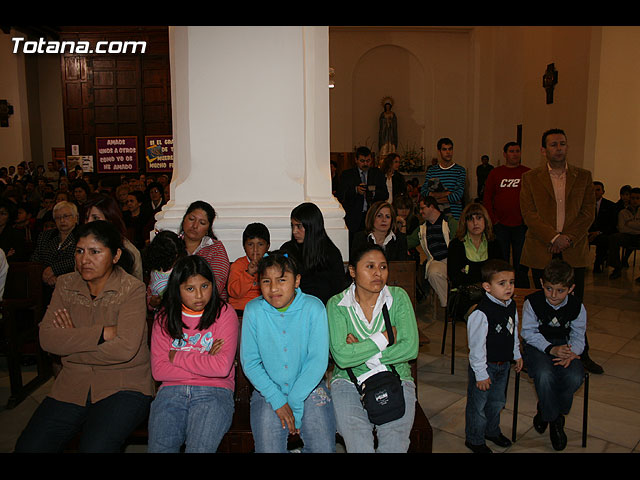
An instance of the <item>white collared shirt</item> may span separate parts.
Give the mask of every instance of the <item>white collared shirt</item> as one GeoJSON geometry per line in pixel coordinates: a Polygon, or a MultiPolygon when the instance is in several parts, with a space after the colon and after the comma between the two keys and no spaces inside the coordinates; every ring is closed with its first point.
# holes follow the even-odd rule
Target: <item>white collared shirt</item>
{"type": "Polygon", "coordinates": [[[360,305],[355,297],[355,283],[352,283],[342,300],[337,304],[340,306],[353,308],[361,323],[352,318],[352,323],[362,337],[367,337],[373,341],[378,347],[380,351],[365,362],[365,363],[370,370],[356,378],[360,384],[369,377],[380,372],[387,371],[387,368],[379,361],[382,353],[388,345],[388,341],[382,332],[375,332],[371,333],[366,330],[366,325],[372,325],[374,319],[378,317],[382,312],[383,306],[386,304],[388,310],[390,310],[393,302],[393,298],[386,284],[379,294],[372,314],[372,322],[367,319],[360,305]]]}

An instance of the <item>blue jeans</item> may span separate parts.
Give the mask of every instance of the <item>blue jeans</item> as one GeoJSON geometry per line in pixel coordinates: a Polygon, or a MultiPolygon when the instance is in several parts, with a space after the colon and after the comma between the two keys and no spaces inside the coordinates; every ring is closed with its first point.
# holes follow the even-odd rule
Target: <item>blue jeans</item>
{"type": "Polygon", "coordinates": [[[36,410],[18,440],[15,448],[15,452],[34,453],[61,453],[69,442],[82,430],[78,451],[85,453],[119,453],[126,439],[145,419],[148,413],[151,396],[132,391],[120,391],[92,404],[89,399],[84,406],[56,400],[47,396],[36,410]]]}
{"type": "Polygon", "coordinates": [[[161,387],[151,406],[149,421],[149,433],[148,452],[153,453],[172,453],[179,452],[184,443],[186,453],[215,453],[221,440],[230,427],[234,411],[234,403],[233,392],[226,388],[202,386],[178,385],[161,387]]]}
{"type": "Polygon", "coordinates": [[[498,223],[493,225],[493,229],[494,233],[502,252],[503,259],[510,263],[513,256],[513,265],[516,271],[515,276],[515,286],[518,288],[529,288],[528,267],[520,264],[520,260],[525,239],[527,229],[526,225],[512,226],[506,226],[498,223]]]}
{"type": "Polygon", "coordinates": [[[543,421],[552,422],[560,415],[567,415],[571,408],[575,391],[580,387],[584,379],[584,369],[580,359],[573,360],[567,368],[553,364],[553,356],[523,342],[523,359],[529,376],[533,379],[538,399],[538,407],[543,421]]]}
{"type": "Polygon", "coordinates": [[[410,443],[410,433],[414,422],[416,398],[414,382],[402,380],[405,402],[405,416],[383,425],[375,425],[370,422],[366,412],[360,400],[360,396],[354,384],[350,380],[339,378],[332,382],[331,387],[335,413],[338,430],[345,442],[347,453],[407,453],[410,443]],[[375,427],[378,442],[377,451],[374,447],[373,431],[375,427]]]}
{"type": "Polygon", "coordinates": [[[467,400],[465,415],[466,422],[465,429],[466,440],[473,445],[480,445],[485,444],[485,436],[496,437],[501,434],[500,425],[500,414],[506,403],[506,390],[510,369],[510,362],[505,362],[501,364],[487,363],[487,370],[491,383],[490,388],[485,391],[479,390],[476,385],[476,376],[470,365],[468,369],[468,377],[467,400]]]}
{"type": "MultiPolygon", "coordinates": [[[[300,429],[300,436],[304,445],[302,453],[335,453],[335,438],[336,428],[331,396],[323,381],[309,394],[304,403],[304,411],[300,429]]],[[[288,428],[283,428],[280,419],[272,407],[258,391],[254,390],[252,394],[250,405],[250,419],[252,432],[254,439],[256,453],[287,453],[288,428]]]]}

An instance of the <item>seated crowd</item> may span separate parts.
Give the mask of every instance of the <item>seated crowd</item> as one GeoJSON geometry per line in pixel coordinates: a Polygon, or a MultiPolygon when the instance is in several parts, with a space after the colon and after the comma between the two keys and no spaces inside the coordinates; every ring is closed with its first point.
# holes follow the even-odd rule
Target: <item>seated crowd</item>
{"type": "MultiPolygon", "coordinates": [[[[522,268],[503,241],[490,193],[491,174],[483,198],[465,205],[457,189],[464,168],[451,169],[452,141],[445,139],[438,144],[442,162],[430,167],[423,187],[399,180],[397,156],[383,160],[382,171],[371,165],[371,152],[364,147],[356,151],[356,168],[333,180],[334,193],[345,209],[350,241],[347,260],[326,233],[321,209],[309,201],[296,206],[290,214],[291,239],[276,247],[267,227],[259,222],[248,223],[240,239],[246,255],[232,261],[214,232],[215,210],[207,201],[194,201],[185,212],[178,232],[160,231],[149,241],[155,215],[168,200],[168,177],[120,178],[117,185],[83,176],[82,171],[31,170],[22,164],[14,177],[0,167],[0,246],[8,262],[32,260],[46,265],[42,276],[48,308],[40,326],[41,346],[59,363],[53,388],[35,412],[16,444],[16,452],[60,452],[81,431],[80,450],[87,452],[119,452],[132,431],[148,417],[149,452],[216,452],[233,418],[236,359],[253,387],[250,417],[256,452],[286,452],[288,434],[299,433],[305,452],[336,452],[336,431],[343,438],[347,452],[407,452],[415,413],[416,393],[409,362],[418,356],[418,333],[415,313],[406,291],[388,284],[389,261],[415,261],[423,290],[433,289],[439,306],[467,324],[470,350],[465,443],[473,452],[489,452],[485,438],[504,448],[512,443],[499,431],[499,415],[504,403],[504,382],[512,362],[518,371],[525,365],[535,382],[539,403],[533,427],[542,434],[548,425],[554,449],[565,449],[564,418],[584,374],[580,356],[586,350],[586,314],[580,298],[575,300],[573,268],[554,258],[541,273],[538,293],[527,297],[521,320],[511,298],[522,268]],[[381,421],[374,407],[362,402],[365,387],[388,372],[394,397],[381,421]],[[561,390],[548,387],[547,377],[557,375],[557,366],[562,365],[561,390]],[[447,170],[449,177],[430,179],[431,169],[447,170]],[[552,328],[557,317],[563,321],[561,329],[552,328]],[[150,333],[145,319],[154,317],[150,333]],[[522,325],[522,356],[518,337],[522,325]]],[[[595,181],[597,214],[588,239],[597,249],[594,273],[607,264],[617,277],[640,238],[640,188],[623,188],[618,205],[603,198],[604,186],[595,181]]]]}

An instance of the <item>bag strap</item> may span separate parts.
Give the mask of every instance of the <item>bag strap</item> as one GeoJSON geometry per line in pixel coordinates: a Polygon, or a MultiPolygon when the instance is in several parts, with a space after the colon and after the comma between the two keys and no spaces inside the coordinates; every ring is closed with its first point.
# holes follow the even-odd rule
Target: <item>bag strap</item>
{"type": "MultiPolygon", "coordinates": [[[[390,346],[394,343],[395,339],[392,328],[389,314],[388,309],[386,303],[383,306],[382,312],[384,317],[385,325],[386,330],[389,341],[388,346],[390,346]]],[[[362,391],[352,370],[352,368],[347,368],[346,370],[351,380],[355,385],[359,393],[362,394],[362,391]]],[[[389,366],[394,374],[398,376],[398,374],[394,366],[391,363],[389,366]]]]}

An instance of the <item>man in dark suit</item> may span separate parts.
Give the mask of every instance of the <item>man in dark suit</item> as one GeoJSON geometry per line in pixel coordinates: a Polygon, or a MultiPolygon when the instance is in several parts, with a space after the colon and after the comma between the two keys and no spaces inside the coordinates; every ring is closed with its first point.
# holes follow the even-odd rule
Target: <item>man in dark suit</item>
{"type": "Polygon", "coordinates": [[[388,192],[384,176],[380,169],[372,166],[372,158],[371,151],[366,147],[359,147],[356,151],[355,167],[344,171],[340,178],[337,197],[345,211],[345,222],[349,232],[349,245],[351,245],[354,235],[365,228],[365,219],[367,210],[374,202],[388,200],[388,192]]]}
{"type": "Polygon", "coordinates": [[[603,270],[603,264],[607,257],[609,240],[610,235],[616,233],[617,213],[618,211],[615,203],[603,197],[605,191],[603,183],[599,181],[593,181],[596,204],[596,214],[595,219],[589,230],[588,236],[590,245],[596,245],[596,253],[593,271],[595,273],[601,273],[603,270]]]}

